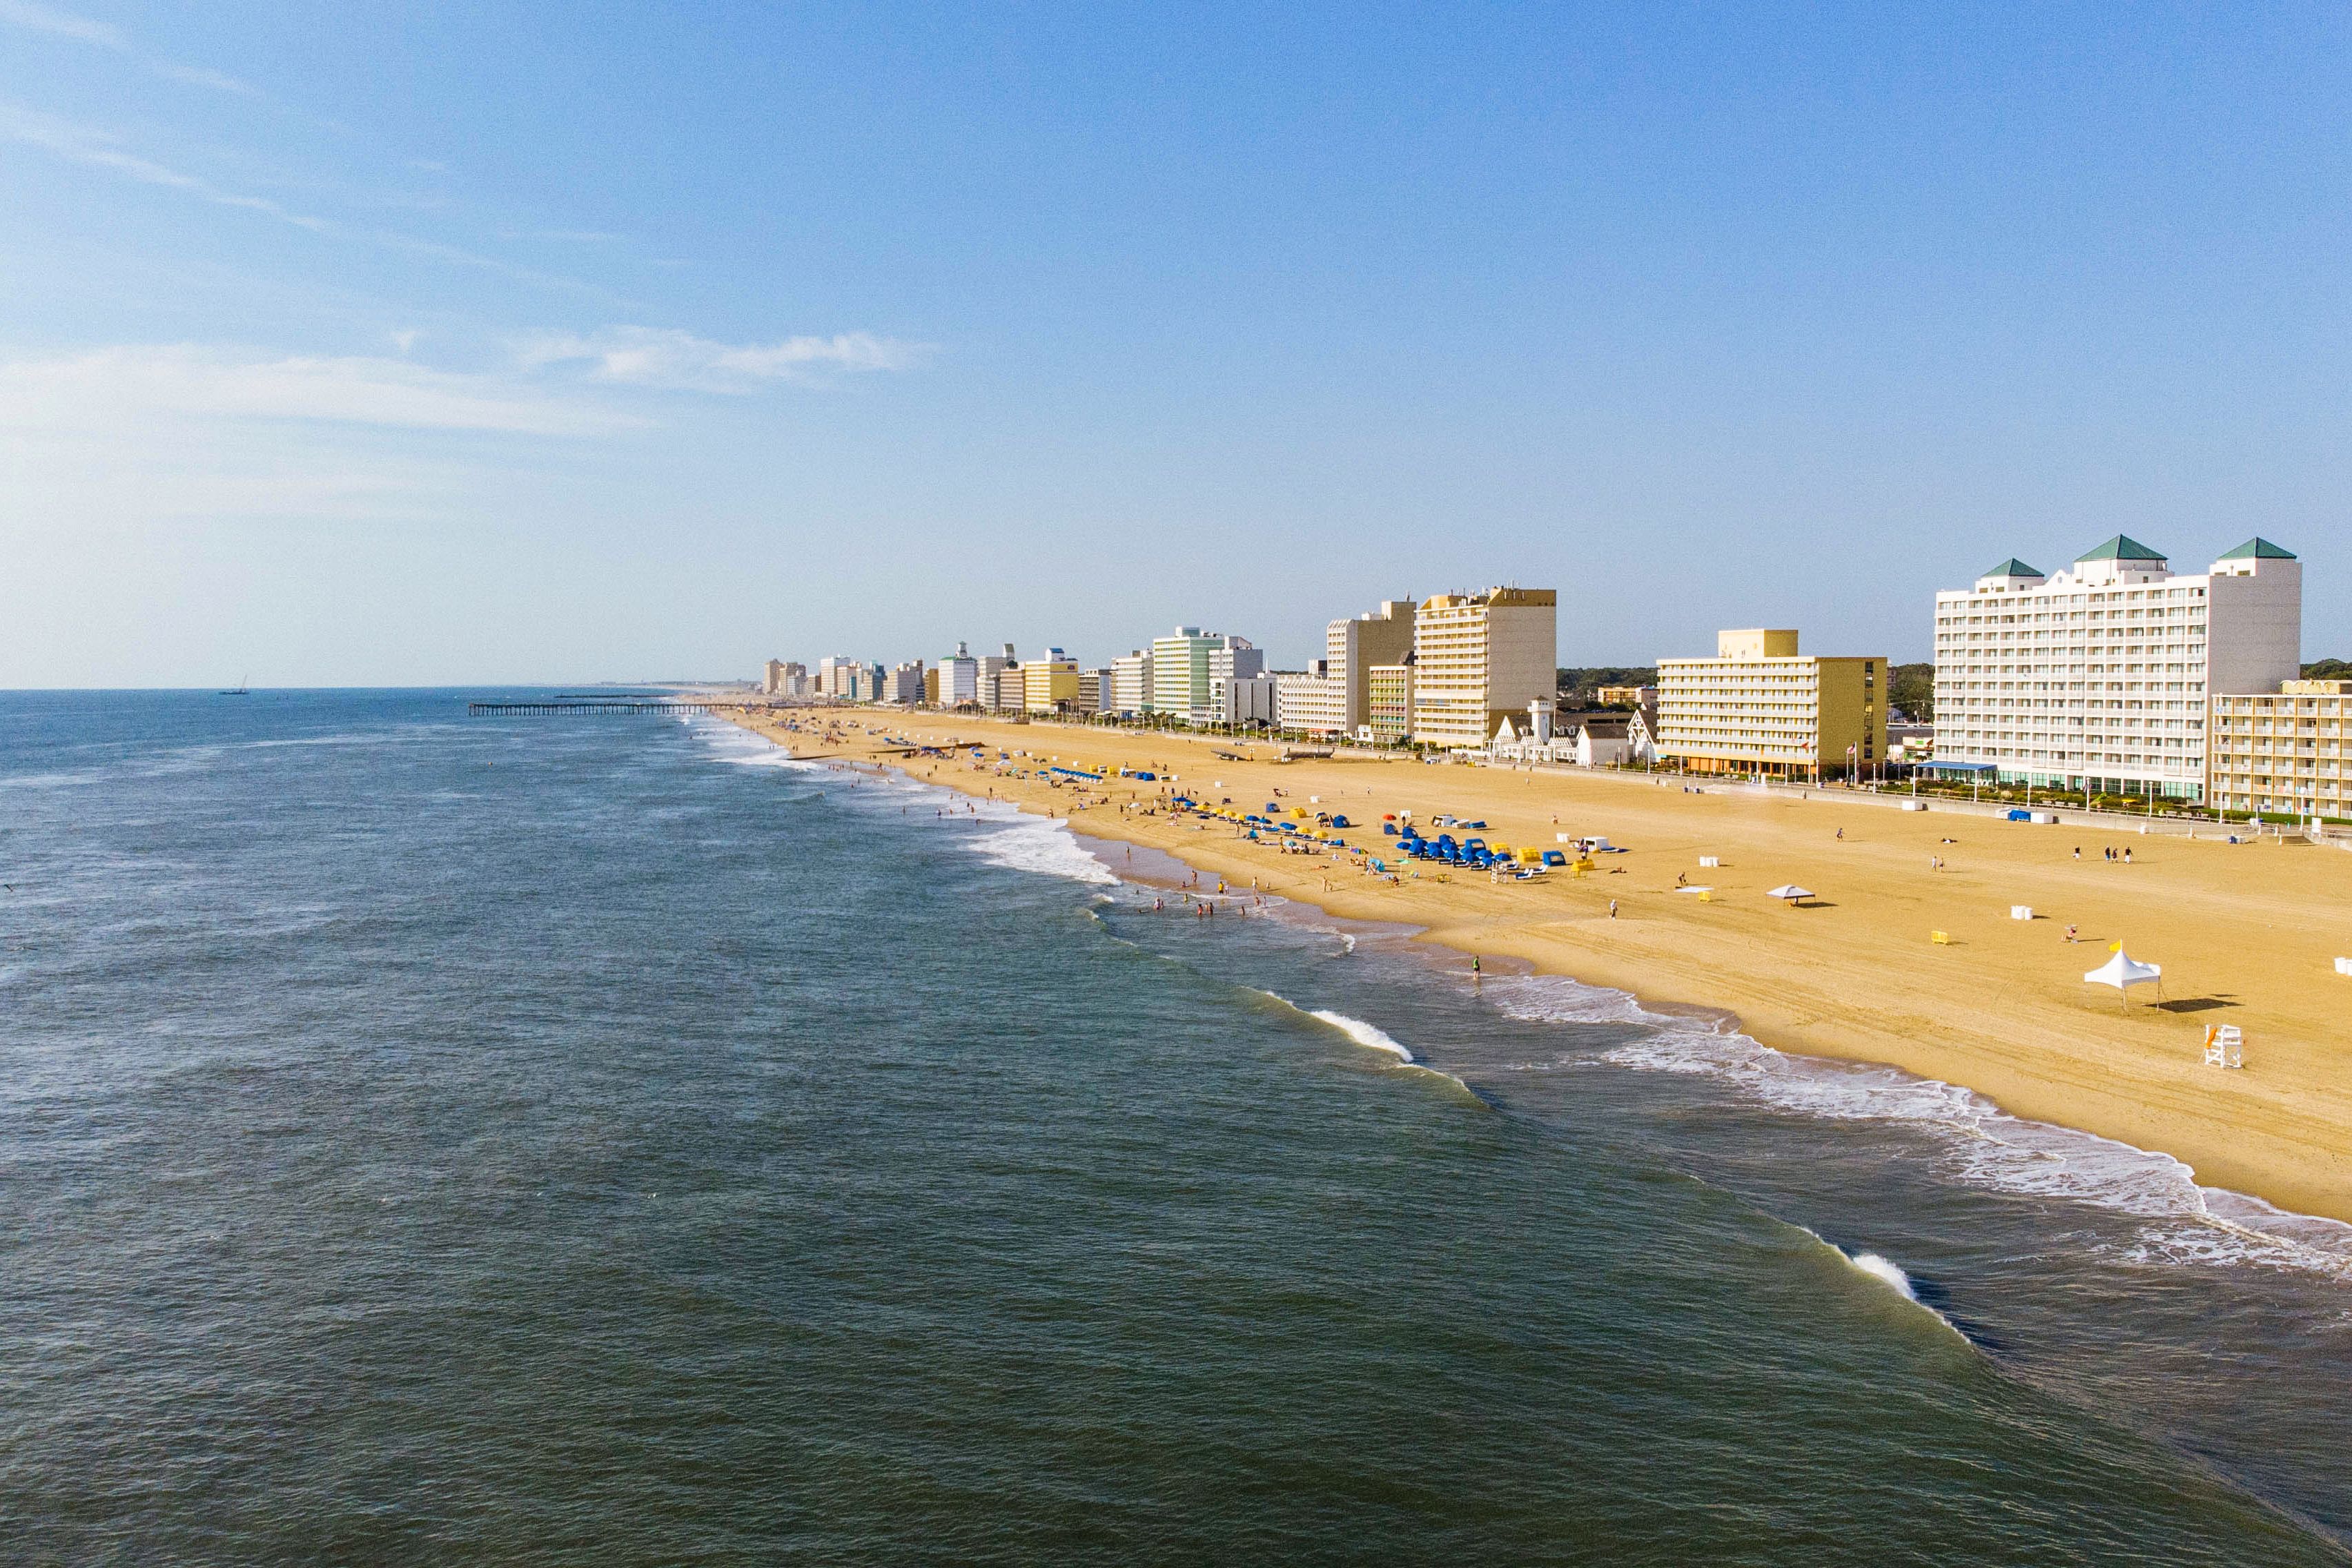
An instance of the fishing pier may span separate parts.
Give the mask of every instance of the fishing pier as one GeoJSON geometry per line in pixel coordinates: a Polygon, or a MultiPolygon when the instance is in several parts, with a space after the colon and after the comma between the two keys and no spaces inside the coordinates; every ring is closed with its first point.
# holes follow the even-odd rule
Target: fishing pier
{"type": "Polygon", "coordinates": [[[518,714],[686,715],[752,706],[738,700],[635,697],[609,698],[558,697],[540,700],[470,700],[467,705],[468,716],[518,714]]]}

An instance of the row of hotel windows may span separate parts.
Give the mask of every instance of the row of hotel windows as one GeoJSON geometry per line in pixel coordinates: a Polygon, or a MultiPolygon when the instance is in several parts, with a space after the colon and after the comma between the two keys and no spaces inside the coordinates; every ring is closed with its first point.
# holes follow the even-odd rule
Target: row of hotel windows
{"type": "Polygon", "coordinates": [[[2087,635],[2092,637],[2129,635],[2134,627],[2169,634],[2201,628],[2209,623],[2201,611],[2189,613],[2177,609],[2170,612],[2090,612],[2086,615],[2014,615],[2000,616],[1960,614],[1939,616],[1936,621],[1939,633],[1958,637],[1963,628],[2011,628],[1998,631],[1975,629],[1969,635],[1985,637],[2087,635]]]}
{"type": "Polygon", "coordinates": [[[2202,586],[2173,586],[2155,585],[2083,590],[2066,595],[2047,595],[2027,601],[2022,598],[2002,601],[1990,601],[1966,595],[1957,595],[1942,603],[1955,607],[1979,608],[1987,613],[2009,612],[2014,604],[2030,603],[2035,605],[2065,605],[2077,610],[2093,603],[2110,604],[2119,600],[2137,605],[2158,598],[2170,603],[2192,605],[2207,595],[2202,586]]]}

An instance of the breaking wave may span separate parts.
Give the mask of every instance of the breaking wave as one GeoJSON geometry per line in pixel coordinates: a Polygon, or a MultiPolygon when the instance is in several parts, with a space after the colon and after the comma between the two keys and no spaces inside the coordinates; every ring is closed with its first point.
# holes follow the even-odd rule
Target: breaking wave
{"type": "Polygon", "coordinates": [[[2129,1256],[2135,1261],[2249,1263],[2352,1275],[2352,1224],[2285,1211],[2255,1197],[2197,1183],[2192,1168],[2172,1156],[2090,1133],[2012,1116],[1976,1091],[1883,1065],[1782,1053],[1727,1026],[1648,1012],[1627,993],[1549,975],[1487,983],[1486,996],[1508,1015],[1530,1021],[1639,1025],[1639,1034],[1589,1058],[1639,1070],[1703,1076],[1729,1085],[1757,1100],[1791,1113],[1838,1120],[1898,1122],[1935,1137],[1955,1173],[1967,1182],[2010,1193],[2091,1203],[2144,1222],[2129,1256]]]}
{"type": "Polygon", "coordinates": [[[692,730],[716,754],[718,761],[742,765],[783,767],[822,772],[822,763],[795,758],[788,748],[760,734],[722,721],[709,721],[691,725],[692,730]]]}
{"type": "Polygon", "coordinates": [[[1381,1030],[1370,1024],[1328,1009],[1317,1009],[1310,1016],[1336,1028],[1362,1047],[1391,1053],[1406,1063],[1417,1065],[1416,1059],[1409,1049],[1381,1030]]]}
{"type": "Polygon", "coordinates": [[[1095,886],[1117,886],[1120,879],[1097,858],[1078,844],[1066,823],[1025,816],[959,841],[961,847],[1001,867],[1045,874],[1095,886]]]}

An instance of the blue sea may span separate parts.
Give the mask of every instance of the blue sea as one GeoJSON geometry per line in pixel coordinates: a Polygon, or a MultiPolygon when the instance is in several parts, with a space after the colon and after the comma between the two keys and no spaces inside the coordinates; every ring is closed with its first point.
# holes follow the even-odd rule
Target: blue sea
{"type": "Polygon", "coordinates": [[[2346,1229],[2202,1188],[2165,1157],[2008,1118],[1973,1096],[1884,1070],[1778,1056],[1726,1028],[1558,978],[1468,972],[1402,933],[1244,901],[1202,920],[1162,891],[1174,866],[903,780],[801,762],[709,720],[468,717],[464,691],[0,694],[0,1558],[17,1563],[2303,1563],[2352,1561],[2352,1248],[2346,1229]]]}

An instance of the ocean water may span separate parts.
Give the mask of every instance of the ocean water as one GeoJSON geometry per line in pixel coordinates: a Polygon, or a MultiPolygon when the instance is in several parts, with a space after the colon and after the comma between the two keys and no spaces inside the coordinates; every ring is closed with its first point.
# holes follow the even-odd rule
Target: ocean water
{"type": "Polygon", "coordinates": [[[1803,1061],[1566,980],[1486,973],[1388,931],[1245,901],[1193,917],[1169,865],[901,781],[799,763],[725,726],[652,719],[469,720],[462,693],[0,694],[0,1558],[36,1563],[2343,1563],[2352,1550],[2352,1291],[2344,1229],[2199,1188],[2173,1161],[2007,1118],[1972,1096],[1870,1068],[1803,1061]]]}

